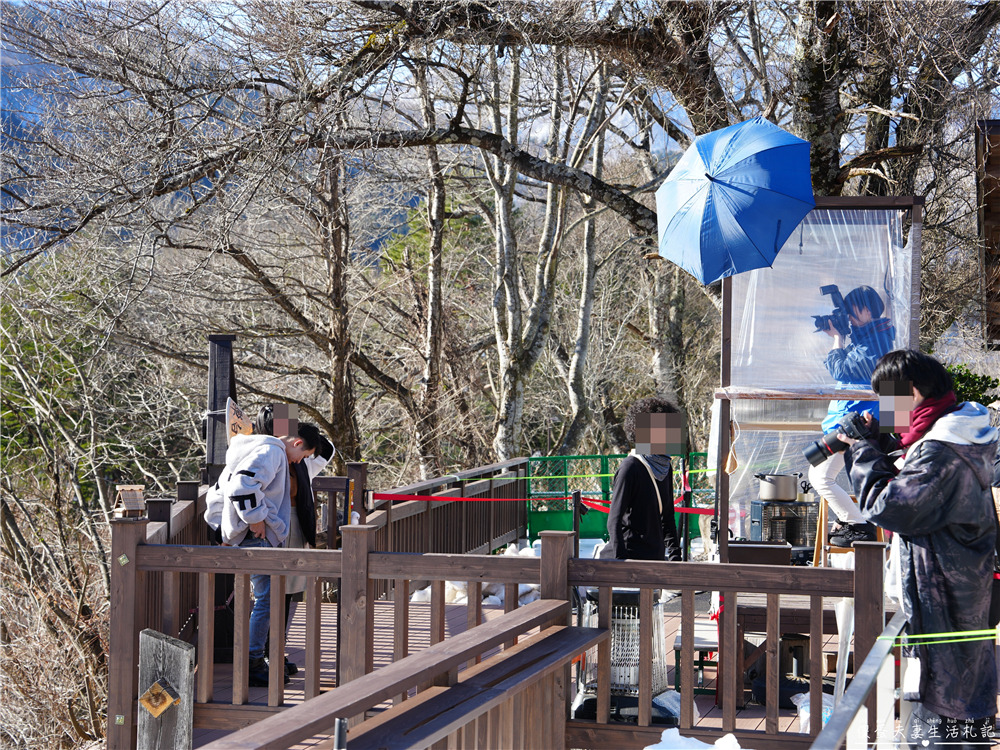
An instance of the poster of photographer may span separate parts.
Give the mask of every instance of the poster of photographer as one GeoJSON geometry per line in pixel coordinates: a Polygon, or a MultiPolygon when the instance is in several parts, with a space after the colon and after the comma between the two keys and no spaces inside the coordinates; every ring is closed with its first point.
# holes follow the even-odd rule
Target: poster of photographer
{"type": "Polygon", "coordinates": [[[837,397],[836,391],[870,390],[870,375],[879,357],[892,349],[909,347],[919,319],[919,302],[913,295],[911,282],[914,251],[919,252],[919,232],[911,231],[905,212],[893,209],[815,209],[806,217],[783,247],[772,266],[733,277],[732,350],[731,381],[732,387],[803,392],[802,399],[742,399],[731,402],[737,437],[734,447],[736,469],[730,476],[730,523],[734,537],[749,537],[750,503],[759,496],[754,473],[803,473],[816,493],[822,492],[841,527],[864,521],[853,516],[841,454],[823,442],[823,437],[852,415],[877,407],[877,403],[837,397]],[[805,394],[827,394],[830,398],[818,400],[805,394]]]}

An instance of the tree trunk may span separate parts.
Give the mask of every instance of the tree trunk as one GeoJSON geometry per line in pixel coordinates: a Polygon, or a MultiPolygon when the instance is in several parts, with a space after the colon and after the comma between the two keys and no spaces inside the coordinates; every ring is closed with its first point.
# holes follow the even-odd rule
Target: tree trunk
{"type": "Polygon", "coordinates": [[[840,144],[844,121],[840,100],[842,76],[839,60],[841,54],[836,0],[800,0],[796,44],[793,60],[792,75],[794,101],[793,132],[811,144],[810,157],[813,189],[817,195],[840,195],[840,144]]]}
{"type": "Polygon", "coordinates": [[[329,321],[330,332],[329,357],[330,396],[329,407],[333,441],[337,449],[336,464],[338,474],[346,475],[346,462],[361,460],[359,433],[356,419],[354,386],[350,363],[352,345],[349,327],[346,282],[349,240],[349,226],[341,189],[343,164],[339,156],[325,156],[324,161],[326,184],[322,242],[327,265],[327,293],[330,304],[329,321]]]}
{"type": "Polygon", "coordinates": [[[682,374],[686,358],[683,331],[683,318],[685,298],[684,282],[680,267],[658,262],[652,272],[653,290],[649,300],[650,335],[652,351],[652,373],[657,395],[669,399],[682,409],[686,409],[682,374]]]}
{"type": "MultiPolygon", "coordinates": [[[[419,413],[416,428],[418,439],[420,473],[422,479],[428,479],[441,473],[442,469],[440,451],[438,407],[439,403],[443,338],[442,329],[442,256],[445,208],[445,182],[436,146],[427,146],[427,166],[430,188],[427,207],[429,234],[429,254],[425,335],[423,344],[424,366],[423,379],[418,406],[419,413]]],[[[419,68],[418,81],[421,90],[425,121],[429,128],[434,126],[434,107],[425,77],[425,69],[419,68]]]]}
{"type": "MultiPolygon", "coordinates": [[[[574,348],[567,375],[567,387],[571,413],[559,451],[559,455],[573,455],[581,438],[590,422],[591,410],[585,390],[584,381],[589,347],[595,284],[597,273],[597,218],[588,218],[584,224],[584,239],[581,254],[581,268],[582,274],[574,348]]],[[[582,139],[583,144],[592,143],[592,173],[599,178],[603,175],[603,153],[605,145],[603,122],[605,118],[607,88],[606,65],[598,63],[595,92],[582,139]]],[[[585,198],[583,205],[586,212],[594,211],[596,202],[585,198]]]]}
{"type": "MultiPolygon", "coordinates": [[[[499,389],[495,436],[493,442],[498,460],[503,461],[516,456],[521,446],[525,374],[522,355],[523,322],[516,236],[513,225],[513,198],[517,177],[514,166],[495,156],[489,157],[487,170],[493,187],[496,206],[495,219],[495,269],[492,311],[499,358],[499,389]]],[[[507,117],[510,142],[516,145],[518,121],[519,55],[511,49],[507,117]]],[[[494,132],[503,133],[500,75],[495,58],[491,56],[490,69],[492,75],[493,119],[494,132]]]]}

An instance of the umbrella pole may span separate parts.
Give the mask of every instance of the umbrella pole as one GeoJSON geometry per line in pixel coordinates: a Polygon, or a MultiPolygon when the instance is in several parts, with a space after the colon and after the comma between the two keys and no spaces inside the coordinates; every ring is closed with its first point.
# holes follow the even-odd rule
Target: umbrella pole
{"type": "MultiPolygon", "coordinates": [[[[717,485],[715,509],[715,520],[720,563],[728,563],[729,511],[730,478],[726,470],[727,459],[731,446],[731,401],[727,398],[720,402],[720,443],[718,457],[717,485]]],[[[727,277],[722,280],[722,330],[720,379],[721,387],[725,388],[731,385],[732,308],[732,277],[727,277]]]]}

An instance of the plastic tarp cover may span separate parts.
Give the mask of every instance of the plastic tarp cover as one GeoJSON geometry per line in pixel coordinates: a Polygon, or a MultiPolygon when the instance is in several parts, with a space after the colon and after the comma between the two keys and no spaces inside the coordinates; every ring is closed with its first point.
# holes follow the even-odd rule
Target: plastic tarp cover
{"type": "Polygon", "coordinates": [[[907,348],[910,338],[911,252],[903,243],[902,224],[903,212],[896,210],[815,210],[808,214],[778,255],[772,267],[733,276],[732,358],[731,385],[770,388],[834,387],[836,382],[823,364],[834,341],[827,333],[817,332],[813,316],[833,313],[832,296],[821,294],[820,287],[835,285],[845,298],[856,287],[869,286],[876,290],[884,306],[883,314],[895,327],[895,348],[907,348]]]}
{"type": "MultiPolygon", "coordinates": [[[[898,210],[813,210],[779,252],[773,267],[733,276],[732,358],[731,385],[758,388],[835,389],[839,385],[825,367],[826,356],[833,347],[833,337],[817,331],[813,316],[833,314],[832,297],[821,293],[820,287],[835,285],[845,298],[856,287],[868,286],[876,290],[884,306],[883,314],[895,328],[894,348],[908,348],[911,330],[919,310],[911,296],[912,247],[920,241],[903,243],[903,220],[906,212],[898,210]]],[[[738,399],[732,402],[732,414],[738,432],[734,447],[739,466],[730,479],[730,527],[735,535],[749,537],[751,501],[759,498],[759,487],[753,473],[807,473],[809,466],[801,451],[810,443],[820,438],[819,423],[827,416],[828,400],[772,400],[738,399]],[[816,423],[817,431],[780,430],[782,422],[816,423]],[[773,424],[773,429],[740,430],[740,422],[773,424]]],[[[837,482],[850,491],[844,471],[837,482]]]]}

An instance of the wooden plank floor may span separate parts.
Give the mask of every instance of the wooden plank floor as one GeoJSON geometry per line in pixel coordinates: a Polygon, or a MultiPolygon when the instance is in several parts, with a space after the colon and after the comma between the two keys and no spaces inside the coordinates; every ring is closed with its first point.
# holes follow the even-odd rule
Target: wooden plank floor
{"type": "MultiPolygon", "coordinates": [[[[304,701],[305,621],[305,607],[292,605],[286,651],[288,658],[299,665],[300,671],[285,687],[285,705],[294,705],[304,701]]],[[[323,604],[322,609],[321,684],[324,689],[333,688],[336,662],[336,604],[323,604]]],[[[391,663],[393,644],[393,602],[375,602],[375,619],[376,629],[374,660],[376,669],[391,663]]],[[[410,653],[429,647],[430,619],[430,605],[426,603],[410,603],[410,653]]],[[[698,695],[695,700],[701,717],[697,724],[699,728],[722,728],[722,712],[713,695],[698,695]]],[[[232,699],[232,666],[218,663],[215,667],[214,696],[215,703],[229,703],[232,699]]],[[[749,704],[737,713],[737,729],[764,731],[765,706],[749,704]]],[[[664,622],[669,683],[674,684],[674,665],[672,648],[680,622],[680,614],[666,613],[664,622]]],[[[446,637],[451,637],[466,630],[467,609],[465,605],[446,605],[446,637]]],[[[227,734],[228,730],[195,729],[193,740],[196,748],[227,734]]],[[[782,732],[797,731],[797,713],[782,708],[779,712],[779,727],[782,732]]],[[[259,705],[267,705],[267,688],[249,688],[249,703],[259,705]]],[[[483,606],[484,621],[503,615],[502,607],[483,606]]],[[[716,687],[715,670],[709,666],[705,671],[705,687],[716,687]]],[[[836,635],[825,638],[824,651],[836,651],[836,635]]],[[[321,737],[295,747],[307,748],[319,742],[321,737]]],[[[700,612],[695,615],[701,619],[708,614],[700,612]]]]}

